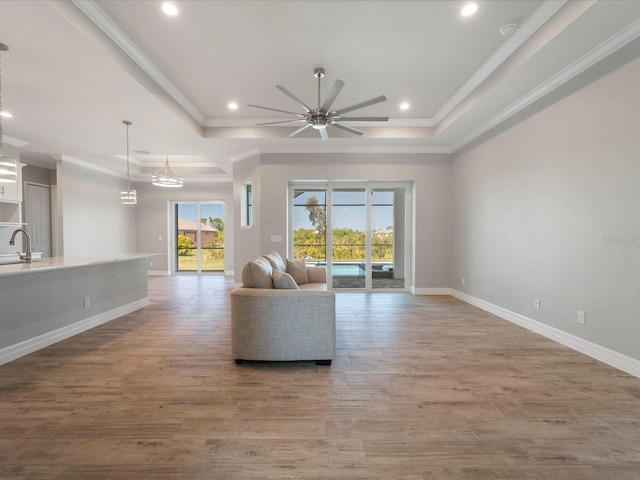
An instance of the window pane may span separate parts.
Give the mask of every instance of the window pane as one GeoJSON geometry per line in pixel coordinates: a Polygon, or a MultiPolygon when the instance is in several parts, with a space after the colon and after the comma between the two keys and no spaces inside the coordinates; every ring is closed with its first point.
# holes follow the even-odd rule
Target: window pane
{"type": "Polygon", "coordinates": [[[366,254],[365,231],[366,194],[365,189],[335,189],[332,193],[332,215],[333,220],[332,233],[332,283],[334,288],[365,288],[365,268],[366,254]]]}
{"type": "Polygon", "coordinates": [[[294,258],[298,259],[304,258],[311,262],[326,262],[326,192],[323,190],[294,190],[293,224],[294,234],[293,244],[294,250],[294,258]]]}
{"type": "Polygon", "coordinates": [[[219,271],[224,271],[224,204],[220,203],[181,203],[176,205],[176,272],[219,271]],[[198,218],[198,207],[200,208],[199,212],[200,218],[198,218]]]}

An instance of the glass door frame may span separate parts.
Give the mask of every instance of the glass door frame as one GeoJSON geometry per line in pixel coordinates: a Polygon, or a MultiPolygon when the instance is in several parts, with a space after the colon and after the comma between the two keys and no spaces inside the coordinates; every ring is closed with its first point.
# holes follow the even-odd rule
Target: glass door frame
{"type": "Polygon", "coordinates": [[[409,291],[412,272],[411,268],[415,252],[411,250],[414,226],[412,208],[413,182],[409,181],[386,182],[380,181],[341,181],[319,182],[291,181],[289,185],[288,206],[287,250],[289,257],[293,259],[294,243],[294,190],[324,190],[326,197],[326,254],[327,284],[328,288],[333,289],[333,199],[333,189],[365,189],[365,288],[340,288],[341,291],[392,292],[405,292],[409,291]],[[384,189],[404,189],[403,247],[403,258],[404,286],[400,288],[373,288],[372,259],[372,191],[384,189]]]}
{"type": "MultiPolygon", "coordinates": [[[[200,222],[196,222],[198,226],[196,233],[196,264],[197,268],[194,270],[178,270],[179,263],[178,260],[178,245],[177,241],[178,231],[178,205],[196,205],[196,219],[202,218],[201,213],[201,206],[204,204],[218,204],[222,205],[223,211],[223,217],[225,216],[226,206],[226,202],[222,200],[179,200],[179,201],[169,201],[169,236],[172,249],[171,254],[171,272],[175,275],[224,275],[224,266],[222,270],[202,270],[202,253],[203,247],[201,242],[202,238],[200,222]]],[[[226,250],[223,243],[223,251],[226,250]]]]}

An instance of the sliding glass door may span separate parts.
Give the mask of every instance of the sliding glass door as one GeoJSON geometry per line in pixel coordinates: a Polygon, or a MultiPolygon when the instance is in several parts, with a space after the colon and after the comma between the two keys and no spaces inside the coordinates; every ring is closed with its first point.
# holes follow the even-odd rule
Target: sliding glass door
{"type": "Polygon", "coordinates": [[[333,288],[351,288],[362,289],[366,288],[366,277],[368,249],[366,239],[366,188],[334,188],[331,192],[331,275],[333,288]]]}
{"type": "Polygon", "coordinates": [[[308,265],[322,265],[327,267],[328,283],[332,289],[350,289],[371,291],[377,289],[404,289],[408,259],[406,255],[407,221],[406,196],[410,190],[408,185],[378,185],[374,183],[359,182],[348,186],[333,184],[318,186],[293,185],[290,191],[292,200],[292,216],[290,236],[294,258],[306,258],[308,265]]]}
{"type": "Polygon", "coordinates": [[[186,202],[175,204],[174,216],[175,232],[175,272],[179,273],[183,272],[204,273],[224,271],[224,204],[220,202],[186,202]]]}
{"type": "Polygon", "coordinates": [[[371,203],[371,223],[370,227],[371,247],[371,277],[373,289],[388,289],[405,288],[405,234],[406,230],[405,219],[405,188],[372,188],[370,193],[371,203]]]}

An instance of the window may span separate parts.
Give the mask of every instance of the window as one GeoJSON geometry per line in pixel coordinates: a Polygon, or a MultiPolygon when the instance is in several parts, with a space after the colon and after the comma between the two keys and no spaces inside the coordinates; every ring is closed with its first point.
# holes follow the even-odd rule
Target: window
{"type": "Polygon", "coordinates": [[[241,211],[241,226],[252,226],[252,183],[248,183],[242,185],[243,189],[241,202],[242,206],[241,211]]]}

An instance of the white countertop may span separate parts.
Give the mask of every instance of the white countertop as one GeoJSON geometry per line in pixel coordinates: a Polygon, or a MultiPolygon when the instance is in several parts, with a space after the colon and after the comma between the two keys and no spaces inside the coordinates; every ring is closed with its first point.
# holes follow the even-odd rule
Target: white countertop
{"type": "Polygon", "coordinates": [[[40,259],[36,259],[31,263],[0,264],[0,277],[11,276],[61,269],[78,267],[127,261],[151,257],[159,254],[110,254],[62,257],[49,257],[40,259]]]}

